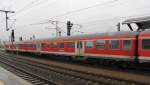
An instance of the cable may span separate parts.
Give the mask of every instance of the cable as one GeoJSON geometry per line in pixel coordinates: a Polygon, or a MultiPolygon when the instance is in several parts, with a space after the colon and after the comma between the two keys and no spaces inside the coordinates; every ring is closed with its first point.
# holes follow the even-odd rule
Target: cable
{"type": "Polygon", "coordinates": [[[40,4],[48,1],[49,0],[33,0],[33,1],[22,8],[15,13],[16,14],[11,15],[11,17],[22,12],[32,8],[40,4]]]}
{"type": "MultiPolygon", "coordinates": [[[[110,4],[119,0],[112,0],[104,3],[102,3],[98,4],[84,8],[72,11],[59,15],[54,16],[51,18],[53,18],[66,15],[73,13],[79,12],[85,10],[96,7],[101,6],[108,4],[110,4]]],[[[48,22],[44,23],[39,22],[39,23],[28,24],[30,25],[34,25],[47,24],[47,23],[48,22]]],[[[67,23],[65,22],[59,22],[62,23],[67,23]]]]}
{"type": "MultiPolygon", "coordinates": [[[[32,8],[36,6],[44,3],[48,1],[49,0],[33,0],[33,1],[25,6],[19,10],[14,14],[11,15],[10,17],[11,17],[20,13],[27,10],[28,9],[32,8]]],[[[1,23],[3,23],[2,21],[1,23]]]]}
{"type": "Polygon", "coordinates": [[[149,16],[150,14],[150,13],[147,13],[143,14],[139,14],[130,16],[126,16],[116,17],[105,19],[100,19],[92,21],[87,22],[83,22],[80,24],[85,24],[92,23],[100,21],[105,21],[117,19],[122,19],[135,18],[133,17],[137,18],[136,17],[149,16]]]}
{"type": "Polygon", "coordinates": [[[102,3],[98,4],[84,8],[83,8],[76,10],[72,11],[59,15],[53,16],[52,18],[63,16],[74,13],[83,11],[88,9],[93,8],[100,6],[107,5],[105,4],[110,4],[115,2],[119,0],[112,0],[104,3],[102,3]]]}
{"type": "MultiPolygon", "coordinates": [[[[73,13],[78,12],[92,8],[99,6],[101,6],[112,3],[117,1],[119,0],[113,0],[111,1],[110,1],[103,3],[98,4],[84,8],[76,10],[69,12],[67,12],[67,13],[55,16],[52,18],[66,15],[73,13]]],[[[41,2],[41,0],[35,0],[33,1],[32,2],[28,4],[24,7],[11,16],[11,17],[26,10],[30,8],[34,7],[40,4],[43,0],[41,2]]],[[[48,1],[46,0],[44,0],[44,1],[48,1]]],[[[39,23],[34,23],[37,24],[39,23]]]]}
{"type": "MultiPolygon", "coordinates": [[[[106,4],[109,4],[118,1],[118,0],[109,1],[109,2],[101,3],[101,4],[93,5],[94,6],[86,7],[86,8],[82,8],[83,9],[75,10],[75,11],[68,12],[64,14],[58,15],[53,17],[63,16],[63,15],[66,15],[72,13],[78,12],[89,9],[89,8],[93,8],[93,7],[101,6],[106,4]]],[[[33,24],[29,24],[29,25],[41,25],[41,24],[47,24],[48,22],[39,22],[39,23],[33,23],[33,24]]],[[[106,19],[103,19],[103,20],[98,20],[98,21],[102,21],[106,19]]],[[[35,1],[39,1],[39,0],[35,0],[35,1]]],[[[66,22],[62,22],[62,23],[66,23],[66,22]]],[[[97,20],[96,21],[97,21],[97,20]]]]}

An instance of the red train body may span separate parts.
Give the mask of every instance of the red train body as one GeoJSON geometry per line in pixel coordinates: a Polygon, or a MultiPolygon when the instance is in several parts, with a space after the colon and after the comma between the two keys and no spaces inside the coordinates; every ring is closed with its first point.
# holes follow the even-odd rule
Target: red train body
{"type": "Polygon", "coordinates": [[[7,43],[6,46],[6,50],[11,51],[29,52],[45,54],[53,54],[70,56],[75,56],[86,59],[91,58],[95,58],[110,59],[128,61],[133,61],[137,59],[139,60],[146,61],[150,60],[150,31],[146,31],[141,33],[135,32],[131,31],[133,32],[120,32],[108,33],[92,34],[75,36],[67,37],[56,38],[46,39],[36,40],[26,41],[11,43],[7,43]],[[136,46],[136,42],[138,41],[138,43],[136,46]],[[137,45],[138,47],[138,48],[136,47],[137,45]],[[138,38],[137,36],[138,34],[138,38]]]}

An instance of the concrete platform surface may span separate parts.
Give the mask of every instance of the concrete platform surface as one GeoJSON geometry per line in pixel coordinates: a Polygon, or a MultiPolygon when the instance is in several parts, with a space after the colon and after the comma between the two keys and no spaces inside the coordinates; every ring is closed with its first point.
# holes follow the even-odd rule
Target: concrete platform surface
{"type": "Polygon", "coordinates": [[[0,85],[32,85],[32,84],[24,80],[10,72],[1,67],[0,68],[0,85]]]}

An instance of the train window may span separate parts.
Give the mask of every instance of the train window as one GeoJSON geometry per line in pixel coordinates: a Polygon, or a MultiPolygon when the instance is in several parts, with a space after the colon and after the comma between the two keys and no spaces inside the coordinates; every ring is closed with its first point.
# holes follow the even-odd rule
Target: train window
{"type": "Polygon", "coordinates": [[[93,48],[93,41],[89,40],[91,41],[86,41],[86,48],[93,48]]]}
{"type": "Polygon", "coordinates": [[[52,44],[52,48],[56,48],[57,46],[56,42],[53,42],[52,44]]]}
{"type": "Polygon", "coordinates": [[[73,42],[67,42],[67,47],[69,48],[73,48],[75,45],[75,43],[73,42]]]}
{"type": "Polygon", "coordinates": [[[82,41],[78,41],[77,44],[77,48],[82,48],[82,41]]]}
{"type": "Polygon", "coordinates": [[[105,40],[96,40],[96,48],[99,49],[104,49],[105,47],[105,40]]]}
{"type": "Polygon", "coordinates": [[[42,48],[50,48],[50,43],[42,43],[41,46],[42,44],[42,48]]]}
{"type": "Polygon", "coordinates": [[[50,48],[50,43],[47,43],[47,48],[50,48]]]}
{"type": "Polygon", "coordinates": [[[59,48],[64,48],[64,43],[62,42],[59,43],[59,48]]]}
{"type": "Polygon", "coordinates": [[[33,48],[36,48],[36,44],[33,44],[33,48]]]}
{"type": "Polygon", "coordinates": [[[113,49],[119,49],[120,48],[120,44],[119,40],[110,40],[110,48],[113,49]]]}
{"type": "Polygon", "coordinates": [[[143,39],[142,42],[142,49],[146,50],[150,50],[150,39],[143,39]]]}
{"type": "Polygon", "coordinates": [[[32,48],[35,48],[34,44],[30,44],[31,49],[32,48]]]}
{"type": "Polygon", "coordinates": [[[42,43],[41,46],[42,48],[46,48],[46,43],[42,43]]]}
{"type": "Polygon", "coordinates": [[[129,50],[131,47],[131,40],[123,40],[123,49],[125,49],[129,50]]]}

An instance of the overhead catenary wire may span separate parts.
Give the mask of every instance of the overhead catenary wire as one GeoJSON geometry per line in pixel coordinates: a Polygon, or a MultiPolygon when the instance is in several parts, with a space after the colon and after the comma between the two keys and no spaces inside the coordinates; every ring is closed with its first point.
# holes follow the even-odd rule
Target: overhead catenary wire
{"type": "MultiPolygon", "coordinates": [[[[56,17],[60,17],[70,14],[83,11],[88,9],[100,6],[102,6],[113,3],[119,0],[112,0],[110,1],[106,1],[108,2],[101,3],[87,7],[76,10],[72,11],[62,14],[51,17],[51,19],[56,17]]],[[[37,25],[46,24],[49,22],[45,22],[45,21],[49,19],[45,19],[44,21],[43,19],[44,22],[40,22],[36,23],[28,24],[29,26],[33,25],[37,25]]],[[[67,22],[63,22],[59,21],[59,23],[65,23],[67,22]]],[[[28,26],[26,25],[21,25],[24,26],[28,26]]]]}
{"type": "Polygon", "coordinates": [[[79,24],[86,24],[93,23],[101,21],[105,21],[116,20],[122,20],[130,18],[133,18],[145,16],[149,16],[150,14],[150,13],[146,13],[144,14],[140,14],[129,16],[123,16],[110,18],[100,19],[95,20],[86,22],[82,22],[79,24]]]}
{"type": "MultiPolygon", "coordinates": [[[[80,12],[80,11],[87,10],[87,9],[93,8],[93,7],[97,7],[100,6],[100,4],[96,4],[97,5],[89,6],[90,7],[82,8],[78,10],[71,11],[64,14],[57,15],[53,17],[61,17],[61,16],[64,16],[72,13],[80,12]]],[[[31,25],[42,25],[42,24],[47,24],[48,22],[46,21],[45,22],[33,23],[32,24],[28,24],[30,27],[31,25]]],[[[101,3],[102,6],[106,4],[109,4],[118,1],[118,0],[112,0],[112,1],[108,1],[107,3],[105,2],[105,3],[101,3]]],[[[41,1],[41,0],[34,0],[34,1],[41,1]]],[[[22,26],[27,26],[27,25],[22,25],[22,26]]],[[[66,23],[66,22],[62,22],[62,23],[66,23]]],[[[98,20],[98,21],[101,21],[101,20],[98,20]]],[[[104,20],[105,20],[105,19],[104,20]]],[[[107,19],[106,19],[107,20],[107,19]]],[[[103,20],[102,20],[103,21],[103,20]]]]}
{"type": "MultiPolygon", "coordinates": [[[[119,0],[112,0],[110,1],[106,1],[108,2],[101,3],[87,7],[76,10],[72,11],[62,14],[51,17],[53,18],[63,16],[74,13],[79,12],[92,8],[100,6],[102,6],[113,3],[119,0]]],[[[33,0],[32,2],[28,4],[24,7],[18,11],[13,15],[11,17],[26,10],[36,6],[38,5],[43,1],[47,1],[49,0],[42,0],[42,1],[40,0],[33,0]]],[[[40,22],[38,23],[28,24],[31,25],[39,25],[42,23],[40,22]]],[[[43,23],[41,24],[47,24],[45,23],[41,22],[43,23]]],[[[64,22],[60,22],[63,23],[64,23],[64,22]]],[[[66,23],[67,22],[65,22],[65,23],[66,23]]]]}
{"type": "MultiPolygon", "coordinates": [[[[114,3],[115,2],[120,1],[118,0],[111,0],[113,1],[109,1],[107,2],[101,3],[91,6],[83,8],[76,10],[71,11],[66,13],[54,16],[51,17],[51,19],[58,17],[62,17],[67,15],[79,12],[89,9],[97,7],[103,6],[114,3]]],[[[126,4],[124,3],[119,3],[119,5],[126,4]]],[[[137,10],[139,10],[139,8],[134,9],[137,10]]],[[[114,8],[116,5],[113,5],[114,8]]],[[[111,5],[111,7],[112,7],[112,6],[111,5]]]]}
{"type": "Polygon", "coordinates": [[[119,0],[113,0],[109,1],[106,2],[102,3],[101,3],[87,7],[75,10],[68,12],[67,12],[63,14],[57,15],[50,18],[53,18],[60,17],[74,13],[80,12],[85,10],[97,7],[102,6],[109,4],[111,4],[118,1],[119,0]]]}
{"type": "Polygon", "coordinates": [[[30,1],[32,2],[26,5],[22,8],[18,10],[15,14],[11,15],[11,17],[23,12],[34,7],[35,7],[48,1],[49,0],[32,0],[34,1],[30,1]]]}
{"type": "MultiPolygon", "coordinates": [[[[16,13],[9,16],[12,17],[25,11],[32,8],[44,3],[45,3],[50,0],[34,0],[32,1],[28,4],[26,5],[22,8],[15,12],[16,13]]],[[[58,0],[54,0],[56,1],[58,0]]],[[[2,21],[1,23],[3,23],[2,21]]]]}

